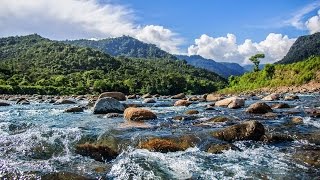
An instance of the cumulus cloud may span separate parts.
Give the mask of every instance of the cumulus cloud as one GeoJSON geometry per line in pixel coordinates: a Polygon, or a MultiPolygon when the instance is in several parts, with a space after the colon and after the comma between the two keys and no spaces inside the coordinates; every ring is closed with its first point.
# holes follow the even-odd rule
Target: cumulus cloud
{"type": "Polygon", "coordinates": [[[99,4],[97,0],[56,0],[52,1],[44,0],[30,0],[26,1],[18,0],[0,0],[0,36],[19,35],[23,34],[38,33],[44,36],[55,39],[68,39],[91,38],[95,38],[99,39],[109,37],[116,37],[126,35],[135,37],[145,42],[155,44],[164,50],[174,53],[179,51],[178,47],[182,41],[174,32],[161,26],[150,25],[144,26],[140,26],[134,22],[134,16],[133,11],[122,5],[108,4],[99,4]]]}
{"type": "Polygon", "coordinates": [[[279,60],[285,56],[296,39],[290,39],[288,36],[280,34],[270,33],[266,38],[266,39],[260,42],[253,42],[249,39],[245,40],[245,42],[241,44],[237,44],[236,36],[232,34],[229,34],[225,37],[221,37],[215,38],[207,35],[203,35],[198,39],[195,40],[195,44],[190,46],[188,49],[188,55],[200,55],[206,58],[215,59],[213,60],[224,62],[237,62],[242,64],[246,64],[250,63],[249,57],[257,53],[263,53],[267,56],[263,61],[263,63],[272,63],[279,60]]]}
{"type": "Polygon", "coordinates": [[[292,18],[289,19],[284,21],[283,24],[286,25],[290,25],[298,29],[305,29],[304,21],[303,20],[306,15],[311,12],[315,10],[320,7],[320,0],[317,0],[313,2],[308,4],[293,14],[292,18]]]}
{"type": "Polygon", "coordinates": [[[311,34],[318,32],[320,32],[320,9],[318,12],[318,15],[312,17],[306,21],[305,26],[307,27],[311,34]]]}

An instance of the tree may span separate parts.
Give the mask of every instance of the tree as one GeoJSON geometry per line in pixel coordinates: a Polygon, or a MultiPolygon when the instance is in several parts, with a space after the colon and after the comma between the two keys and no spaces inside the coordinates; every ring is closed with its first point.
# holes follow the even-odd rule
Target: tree
{"type": "Polygon", "coordinates": [[[250,57],[249,59],[252,63],[253,61],[254,67],[254,72],[260,71],[259,70],[259,66],[260,62],[259,58],[265,58],[265,54],[257,54],[255,55],[250,57]]]}
{"type": "Polygon", "coordinates": [[[268,79],[272,79],[273,76],[275,72],[275,66],[271,64],[266,64],[264,68],[264,73],[263,71],[264,76],[268,79]]]}

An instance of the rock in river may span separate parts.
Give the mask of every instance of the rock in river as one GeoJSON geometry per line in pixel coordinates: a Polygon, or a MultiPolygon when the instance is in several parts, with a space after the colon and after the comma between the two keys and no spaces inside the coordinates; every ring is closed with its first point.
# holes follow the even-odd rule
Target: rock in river
{"type": "Polygon", "coordinates": [[[10,106],[10,104],[5,102],[1,102],[0,100],[0,106],[10,106]]]}
{"type": "Polygon", "coordinates": [[[93,108],[93,113],[95,114],[99,114],[116,113],[121,113],[123,112],[125,108],[123,104],[122,104],[117,100],[113,98],[109,97],[105,97],[105,98],[98,99],[93,108]]]}
{"type": "Polygon", "coordinates": [[[244,106],[245,102],[245,100],[241,98],[237,97],[229,97],[231,98],[227,98],[216,102],[215,105],[216,106],[221,107],[219,106],[224,107],[233,108],[231,109],[239,108],[243,106],[244,106]]]}
{"type": "Polygon", "coordinates": [[[76,146],[76,153],[81,155],[84,156],[88,156],[98,161],[104,162],[106,160],[111,160],[117,157],[118,155],[119,154],[107,146],[103,145],[95,144],[84,143],[86,144],[80,144],[76,146]]]}
{"type": "Polygon", "coordinates": [[[182,99],[186,97],[184,93],[180,93],[180,94],[175,95],[170,98],[172,99],[182,99]]]}
{"type": "Polygon", "coordinates": [[[143,100],[143,103],[156,103],[156,101],[152,98],[147,98],[143,100]]]}
{"type": "Polygon", "coordinates": [[[218,131],[214,132],[213,131],[213,136],[219,139],[231,142],[231,141],[246,140],[260,140],[263,135],[265,134],[265,130],[263,125],[260,122],[256,121],[252,120],[254,121],[247,121],[240,124],[234,125],[218,131]]]}
{"type": "Polygon", "coordinates": [[[263,98],[262,100],[269,101],[279,100],[280,96],[279,94],[274,93],[272,94],[271,94],[263,98]]]}
{"type": "Polygon", "coordinates": [[[264,114],[270,112],[272,112],[272,110],[266,103],[262,102],[258,102],[253,104],[252,104],[247,108],[246,112],[256,114],[264,114]]]}
{"type": "Polygon", "coordinates": [[[222,97],[224,96],[217,94],[208,94],[205,99],[207,100],[205,101],[218,101],[224,98],[222,97]]]}
{"type": "Polygon", "coordinates": [[[57,100],[54,104],[54,105],[67,104],[75,104],[77,103],[72,100],[68,99],[61,99],[57,100]]]}
{"type": "Polygon", "coordinates": [[[196,137],[188,135],[187,135],[176,138],[161,138],[155,137],[157,138],[151,138],[146,140],[139,143],[138,147],[142,149],[146,149],[150,151],[160,152],[165,153],[170,152],[183,151],[190,147],[194,147],[197,143],[198,139],[196,137]]]}
{"type": "Polygon", "coordinates": [[[64,110],[64,112],[70,113],[83,112],[84,111],[82,107],[80,107],[76,106],[78,107],[72,107],[64,110]]]}
{"type": "Polygon", "coordinates": [[[154,113],[149,110],[138,108],[134,108],[130,107],[132,108],[127,108],[124,112],[124,118],[128,120],[138,121],[143,120],[145,120],[156,119],[157,117],[154,113]]]}
{"type": "Polygon", "coordinates": [[[175,102],[174,105],[175,106],[188,106],[192,104],[192,102],[185,100],[179,100],[175,102]]]}
{"type": "Polygon", "coordinates": [[[126,100],[126,96],[121,92],[105,92],[101,94],[100,93],[99,99],[102,98],[107,97],[111,97],[119,101],[124,101],[126,100]]]}

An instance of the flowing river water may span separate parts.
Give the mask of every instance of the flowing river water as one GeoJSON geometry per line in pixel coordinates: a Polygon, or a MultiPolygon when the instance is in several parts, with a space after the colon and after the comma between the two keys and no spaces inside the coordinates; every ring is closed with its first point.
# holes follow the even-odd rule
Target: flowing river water
{"type": "MultiPolygon", "coordinates": [[[[30,105],[19,105],[9,101],[11,106],[0,107],[0,179],[40,179],[51,173],[67,172],[91,179],[316,179],[320,177],[319,165],[309,164],[298,158],[307,152],[315,152],[311,158],[319,163],[320,137],[320,118],[311,117],[303,110],[309,108],[316,109],[320,107],[320,94],[299,94],[300,99],[292,101],[281,101],[289,104],[292,108],[286,109],[274,109],[277,117],[265,117],[261,115],[252,115],[245,112],[246,107],[255,102],[257,98],[249,97],[244,108],[236,109],[221,108],[215,107],[213,111],[205,108],[211,102],[195,102],[187,107],[179,107],[171,106],[175,100],[158,98],[156,104],[143,104],[141,100],[129,100],[123,103],[133,103],[142,105],[156,113],[159,118],[139,124],[129,123],[122,117],[109,118],[103,115],[93,115],[91,108],[79,113],[64,113],[65,109],[75,105],[55,105],[47,103],[32,101],[30,105]],[[249,119],[255,119],[262,123],[268,133],[276,133],[292,137],[293,141],[280,141],[269,143],[258,141],[236,141],[232,143],[237,149],[226,150],[219,154],[206,153],[205,146],[220,141],[209,136],[211,132],[249,119]],[[192,135],[199,139],[198,144],[183,151],[162,153],[149,151],[145,149],[140,149],[134,146],[134,142],[146,137],[180,137],[184,135],[192,135]],[[103,162],[76,153],[75,146],[81,142],[92,141],[115,136],[118,145],[122,143],[127,145],[115,159],[103,162]],[[185,111],[190,109],[197,110],[201,112],[194,118],[186,119],[182,121],[173,119],[174,116],[183,115],[185,111]],[[227,117],[230,121],[218,123],[205,123],[208,118],[217,116],[227,117]],[[296,116],[303,117],[303,123],[294,125],[290,124],[291,119],[296,116]]],[[[79,100],[76,105],[87,105],[87,100],[79,100]]],[[[273,101],[267,104],[277,103],[273,101]]]]}

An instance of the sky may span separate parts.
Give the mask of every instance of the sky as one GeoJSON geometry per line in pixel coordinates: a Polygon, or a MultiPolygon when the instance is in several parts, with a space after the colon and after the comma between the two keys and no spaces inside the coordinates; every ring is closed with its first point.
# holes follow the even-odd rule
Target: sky
{"type": "Polygon", "coordinates": [[[100,39],[128,35],[147,43],[155,44],[160,48],[173,54],[200,55],[206,58],[224,62],[236,62],[240,64],[249,64],[249,57],[257,53],[263,53],[267,56],[261,63],[272,63],[283,58],[297,38],[302,35],[312,34],[320,31],[320,0],[209,0],[164,0],[158,1],[144,0],[23,0],[0,0],[0,37],[37,33],[45,37],[56,40],[75,39],[100,39]]]}

